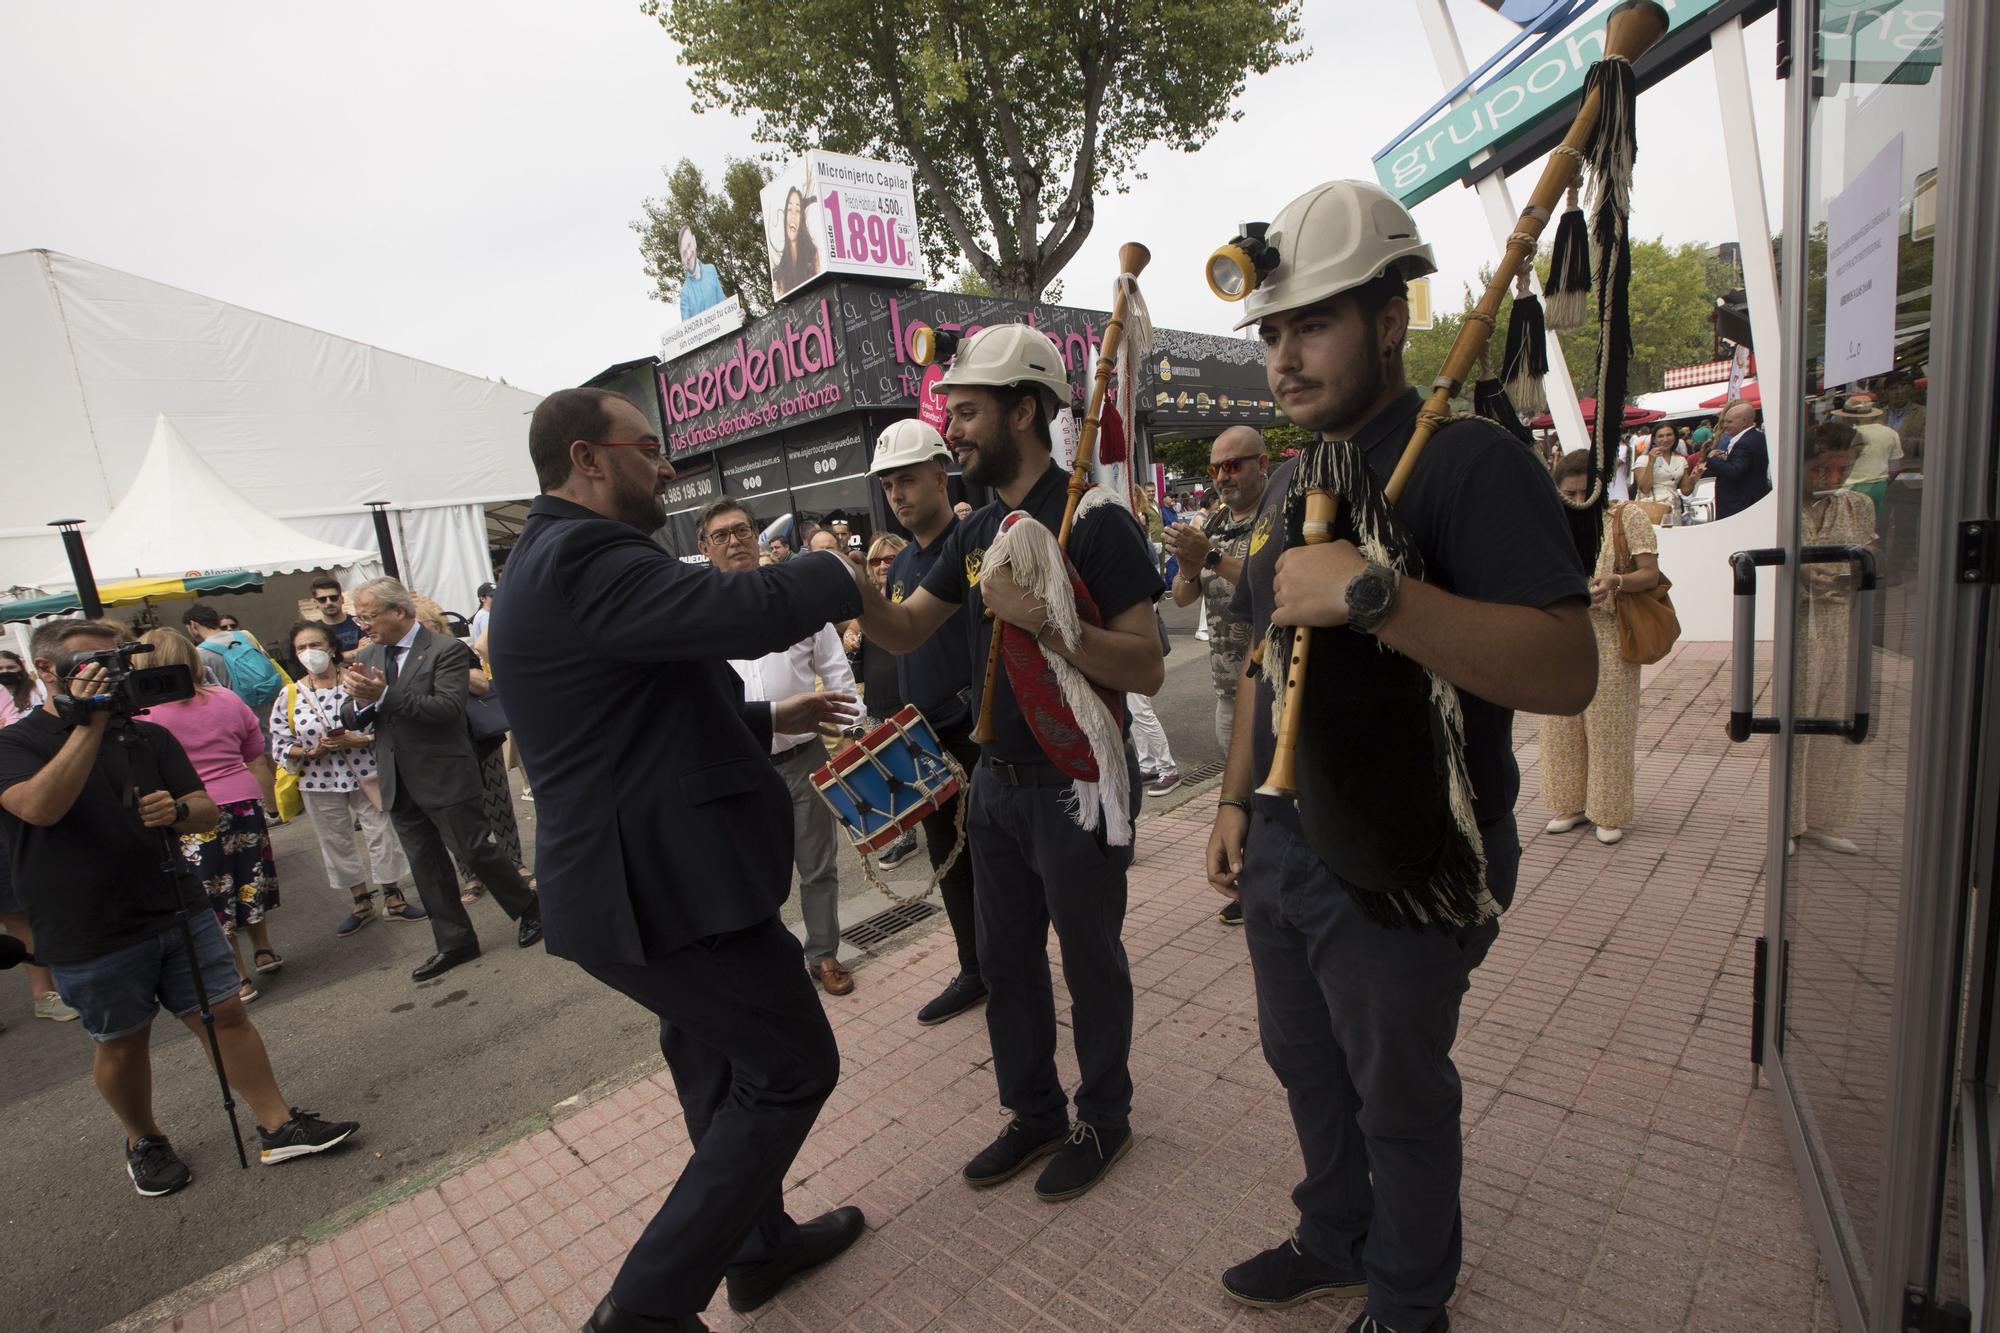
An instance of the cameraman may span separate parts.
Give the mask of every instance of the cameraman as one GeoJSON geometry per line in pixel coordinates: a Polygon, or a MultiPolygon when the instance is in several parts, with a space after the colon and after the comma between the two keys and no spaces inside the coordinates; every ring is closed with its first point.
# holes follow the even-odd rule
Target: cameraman
{"type": "Polygon", "coordinates": [[[133,721],[141,747],[106,740],[112,715],[94,710],[80,723],[63,720],[55,701],[64,694],[82,700],[106,693],[111,681],[102,665],[92,662],[64,678],[58,666],[73,655],[117,648],[121,636],[104,622],[60,621],[39,626],[30,645],[34,669],[48,685],[49,702],[0,733],[0,823],[12,848],[14,881],[28,911],[39,961],[50,967],[58,990],[93,1038],[95,1085],[125,1127],[128,1174],[142,1196],[172,1194],[192,1178],[153,1119],[149,1027],[162,1004],[200,1037],[199,1003],[178,917],[188,911],[225,1071],[258,1120],[262,1163],[267,1165],[331,1148],[357,1131],[352,1122],[330,1123],[290,1107],[275,1081],[264,1046],[235,993],[239,980],[228,945],[206,903],[186,903],[179,883],[163,883],[159,829],[194,834],[215,828],[218,814],[178,742],[159,725],[133,721]],[[134,747],[150,755],[135,764],[134,747]],[[140,790],[156,780],[165,790],[140,790]]]}

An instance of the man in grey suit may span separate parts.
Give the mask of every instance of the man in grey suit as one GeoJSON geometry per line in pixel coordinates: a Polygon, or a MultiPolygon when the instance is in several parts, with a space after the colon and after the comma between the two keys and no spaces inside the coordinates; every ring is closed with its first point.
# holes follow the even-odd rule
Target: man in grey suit
{"type": "Polygon", "coordinates": [[[341,675],[351,699],[342,709],[342,722],[351,729],[373,729],[381,795],[412,867],[414,880],[433,927],[436,953],[412,971],[413,980],[425,981],[480,956],[479,940],[461,900],[448,849],[486,885],[496,902],[519,923],[518,945],[526,949],[542,937],[538,902],[515,866],[501,852],[481,812],[481,777],[464,714],[473,656],[462,643],[419,626],[412,596],[398,580],[379,577],[352,591],[353,616],[373,641],[341,675]]]}

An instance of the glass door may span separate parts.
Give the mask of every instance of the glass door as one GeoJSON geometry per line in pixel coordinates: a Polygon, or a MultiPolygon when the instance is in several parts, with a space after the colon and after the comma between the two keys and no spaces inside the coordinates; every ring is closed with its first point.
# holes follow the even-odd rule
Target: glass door
{"type": "Polygon", "coordinates": [[[1969,882],[1980,744],[1983,601],[1959,584],[1955,546],[1962,516],[1984,511],[1986,491],[1967,484],[1991,473],[1992,363],[1968,368],[1967,354],[1991,345],[1994,289],[1975,302],[1966,281],[1992,247],[1992,216],[1969,228],[1963,218],[1996,172],[1990,137],[1965,117],[1989,95],[1965,77],[1963,40],[1988,40],[1986,0],[1803,0],[1793,5],[1790,176],[1784,255],[1789,402],[1776,450],[1781,549],[1772,552],[1778,597],[1769,932],[1778,942],[1767,973],[1768,1058],[1837,1304],[1850,1329],[1924,1329],[1941,1279],[1964,1288],[1967,1268],[1940,1260],[1984,1229],[1962,1185],[1983,1142],[1956,1152],[1958,1054],[1989,1039],[1977,1018],[1993,987],[1973,952],[1978,916],[1969,882]]]}

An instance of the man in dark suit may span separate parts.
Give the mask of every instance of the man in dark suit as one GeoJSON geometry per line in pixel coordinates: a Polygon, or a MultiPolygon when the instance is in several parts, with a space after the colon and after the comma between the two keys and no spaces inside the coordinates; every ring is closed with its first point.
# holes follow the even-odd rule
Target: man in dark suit
{"type": "Polygon", "coordinates": [[[509,916],[518,920],[518,946],[528,948],[542,936],[541,915],[534,895],[511,860],[502,853],[481,811],[482,783],[464,712],[474,658],[463,644],[417,625],[414,600],[399,581],[383,577],[361,585],[352,594],[354,617],[374,640],[341,675],[352,699],[342,709],[342,721],[349,729],[373,729],[381,795],[412,867],[413,876],[433,929],[436,952],[411,973],[422,982],[480,956],[477,934],[462,903],[449,849],[485,884],[509,916]]]}
{"type": "Polygon", "coordinates": [[[1720,424],[1722,439],[1704,461],[1704,473],[1715,479],[1715,518],[1719,520],[1749,508],[1771,491],[1768,449],[1764,432],[1756,425],[1757,410],[1751,403],[1739,400],[1729,404],[1722,413],[1720,424]]]}
{"type": "Polygon", "coordinates": [[[507,595],[494,609],[489,651],[508,692],[512,730],[538,797],[537,869],[550,949],[654,1012],[695,1152],[586,1328],[603,1332],[694,1329],[726,1273],[730,1308],[747,1312],[769,1301],[788,1277],[839,1254],[862,1232],[862,1214],[851,1206],[799,1225],[784,1214],[781,1183],[838,1077],[838,1050],[795,939],[777,916],[791,884],[792,818],[786,783],[767,758],[773,733],[828,731],[855,714],[852,695],[818,693],[748,704],[729,661],[783,649],[860,608],[856,576],[841,557],[810,553],[781,566],[722,574],[681,563],[646,536],[664,523],[663,490],[675,475],[646,416],[619,394],[570,388],[543,400],[531,421],[530,451],[541,487],[507,565],[507,595]]]}

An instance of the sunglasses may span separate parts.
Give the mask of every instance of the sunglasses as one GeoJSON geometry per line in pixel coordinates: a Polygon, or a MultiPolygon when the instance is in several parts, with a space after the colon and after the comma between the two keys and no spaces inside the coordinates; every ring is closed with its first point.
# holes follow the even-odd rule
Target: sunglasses
{"type": "Polygon", "coordinates": [[[873,558],[868,561],[869,567],[882,566],[886,566],[894,563],[894,556],[886,556],[873,558]]]}
{"type": "Polygon", "coordinates": [[[313,600],[318,603],[335,604],[339,603],[343,601],[342,595],[336,594],[328,595],[315,596],[313,600]]]}
{"type": "Polygon", "coordinates": [[[1209,464],[1206,470],[1212,479],[1219,479],[1224,476],[1233,476],[1246,467],[1254,459],[1247,457],[1228,458],[1209,464]]]}

